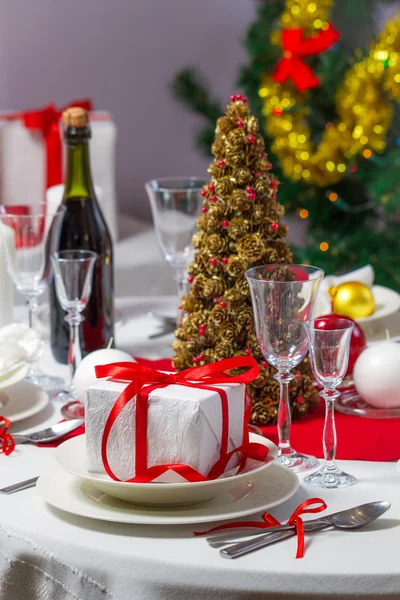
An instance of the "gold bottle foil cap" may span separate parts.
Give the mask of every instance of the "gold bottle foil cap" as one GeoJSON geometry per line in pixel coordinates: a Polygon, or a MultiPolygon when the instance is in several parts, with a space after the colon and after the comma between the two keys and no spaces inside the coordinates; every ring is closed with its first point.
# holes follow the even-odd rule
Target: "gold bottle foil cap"
{"type": "Polygon", "coordinates": [[[62,117],[62,121],[65,127],[86,127],[89,122],[88,114],[86,110],[80,107],[70,107],[64,111],[63,110],[62,117]]]}

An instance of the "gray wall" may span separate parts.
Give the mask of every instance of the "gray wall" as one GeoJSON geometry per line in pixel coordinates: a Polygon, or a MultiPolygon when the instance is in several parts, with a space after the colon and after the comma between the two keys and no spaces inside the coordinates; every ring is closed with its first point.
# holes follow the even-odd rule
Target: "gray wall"
{"type": "MultiPolygon", "coordinates": [[[[254,15],[253,0],[0,0],[0,110],[33,108],[52,102],[62,105],[75,98],[90,96],[98,109],[109,109],[113,113],[119,132],[118,179],[121,210],[142,217],[149,217],[149,210],[143,187],[145,180],[156,176],[191,174],[204,176],[208,162],[193,149],[193,133],[202,121],[188,112],[171,96],[168,86],[176,71],[187,65],[199,66],[212,83],[214,94],[223,102],[227,101],[234,88],[238,65],[247,61],[240,40],[254,15]]],[[[394,8],[383,4],[377,15],[377,22],[381,25],[394,8]]]]}
{"type": "Polygon", "coordinates": [[[254,7],[250,0],[0,0],[0,110],[34,108],[54,101],[59,107],[75,98],[90,96],[98,108],[111,110],[119,130],[118,173],[120,207],[126,212],[143,217],[150,216],[142,183],[153,177],[188,174],[203,175],[208,164],[193,148],[193,133],[202,120],[188,113],[171,95],[168,86],[176,71],[187,65],[200,66],[212,82],[214,92],[220,100],[227,102],[232,92],[238,65],[246,60],[240,41],[247,24],[254,16],[254,7]]]}

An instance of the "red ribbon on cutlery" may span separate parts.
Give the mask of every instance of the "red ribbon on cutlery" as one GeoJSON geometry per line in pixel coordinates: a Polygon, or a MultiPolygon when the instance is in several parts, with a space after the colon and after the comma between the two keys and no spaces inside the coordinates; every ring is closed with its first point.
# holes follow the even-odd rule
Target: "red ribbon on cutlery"
{"type": "Polygon", "coordinates": [[[11,425],[11,421],[4,416],[0,416],[0,453],[4,453],[6,455],[10,455],[15,448],[15,444],[11,434],[8,433],[8,429],[11,425]]]}
{"type": "Polygon", "coordinates": [[[164,373],[140,364],[128,362],[116,363],[94,367],[98,378],[108,377],[129,383],[114,404],[107,419],[102,440],[102,459],[105,470],[112,479],[120,481],[110,467],[107,456],[107,445],[111,430],[123,408],[136,397],[135,452],[135,477],[127,481],[134,483],[150,482],[168,470],[172,470],[191,482],[205,481],[218,478],[225,470],[232,456],[237,453],[241,453],[239,472],[244,468],[248,457],[261,461],[265,460],[269,449],[261,444],[249,442],[248,423],[244,418],[242,445],[228,452],[229,430],[229,411],[227,394],[222,388],[214,387],[214,384],[235,383],[247,383],[257,378],[260,371],[254,357],[244,356],[227,359],[200,367],[191,368],[175,373],[164,373]],[[149,395],[156,389],[167,387],[172,384],[207,390],[218,393],[221,402],[222,422],[220,457],[211,468],[207,476],[203,475],[189,465],[179,464],[147,465],[147,426],[149,395]],[[226,371],[248,367],[247,371],[239,375],[230,376],[226,371]]]}
{"type": "MultiPolygon", "coordinates": [[[[310,498],[299,505],[286,523],[295,526],[298,543],[297,548],[296,559],[304,557],[304,524],[301,515],[308,513],[317,513],[321,512],[327,508],[327,504],[320,498],[310,498]],[[312,508],[307,508],[313,505],[317,505],[312,508]]],[[[273,526],[278,526],[282,524],[266,511],[262,516],[263,522],[255,521],[241,521],[224,524],[213,528],[203,532],[194,532],[195,536],[209,535],[210,533],[220,531],[231,529],[253,527],[263,529],[267,529],[273,526]]]]}

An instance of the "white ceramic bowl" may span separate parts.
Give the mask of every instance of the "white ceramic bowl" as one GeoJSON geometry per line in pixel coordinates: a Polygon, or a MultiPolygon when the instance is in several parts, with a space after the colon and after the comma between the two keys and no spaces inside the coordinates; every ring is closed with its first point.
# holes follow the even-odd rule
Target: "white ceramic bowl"
{"type": "Polygon", "coordinates": [[[237,475],[222,477],[218,479],[204,482],[162,483],[130,483],[114,481],[105,474],[89,473],[86,469],[86,444],[84,434],[68,440],[59,446],[56,451],[56,461],[60,468],[91,483],[95,487],[106,494],[124,501],[146,505],[183,505],[199,503],[208,500],[228,491],[240,481],[247,481],[255,474],[267,469],[276,459],[278,452],[276,445],[266,438],[254,434],[250,434],[251,441],[260,443],[268,447],[269,451],[266,461],[262,463],[249,460],[245,470],[237,475]]]}

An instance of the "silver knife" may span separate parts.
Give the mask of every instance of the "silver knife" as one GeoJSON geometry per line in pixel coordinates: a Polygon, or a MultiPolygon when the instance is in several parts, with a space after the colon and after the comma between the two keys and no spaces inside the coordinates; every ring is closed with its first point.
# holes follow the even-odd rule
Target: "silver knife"
{"type": "MultiPolygon", "coordinates": [[[[268,536],[271,536],[290,531],[292,534],[294,530],[292,525],[283,524],[279,526],[274,526],[267,529],[250,529],[238,531],[235,535],[230,534],[207,538],[207,541],[210,546],[214,548],[218,548],[239,542],[243,538],[250,538],[242,543],[249,541],[254,540],[259,536],[266,540],[268,536]]],[[[313,532],[322,530],[330,525],[321,521],[313,520],[308,523],[304,520],[304,530],[307,532],[313,532]]]]}
{"type": "Polygon", "coordinates": [[[6,494],[4,495],[12,494],[19,491],[30,488],[35,486],[37,481],[39,478],[38,476],[33,478],[32,478],[0,489],[0,494],[6,494]]]}

